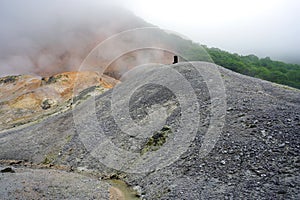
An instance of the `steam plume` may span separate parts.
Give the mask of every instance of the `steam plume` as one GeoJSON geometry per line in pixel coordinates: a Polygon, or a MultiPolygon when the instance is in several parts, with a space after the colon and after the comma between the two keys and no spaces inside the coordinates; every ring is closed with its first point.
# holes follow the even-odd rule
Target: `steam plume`
{"type": "Polygon", "coordinates": [[[120,8],[113,4],[107,5],[95,0],[93,1],[60,0],[48,1],[33,1],[35,0],[21,1],[14,0],[8,1],[5,0],[0,2],[0,20],[1,24],[0,35],[0,76],[15,74],[34,74],[42,76],[50,75],[66,71],[76,71],[84,58],[95,45],[112,35],[125,30],[139,27],[148,26],[144,21],[138,18],[128,11],[120,8]]]}

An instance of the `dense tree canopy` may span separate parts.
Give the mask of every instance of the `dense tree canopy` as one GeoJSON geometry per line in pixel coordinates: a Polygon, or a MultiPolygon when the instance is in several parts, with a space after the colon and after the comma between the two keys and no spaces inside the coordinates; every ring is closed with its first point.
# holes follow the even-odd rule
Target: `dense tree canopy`
{"type": "Polygon", "coordinates": [[[292,64],[288,64],[283,62],[271,60],[269,57],[259,59],[257,56],[253,55],[242,56],[237,54],[232,54],[228,52],[215,48],[210,48],[203,46],[216,64],[220,65],[237,72],[254,77],[263,79],[277,83],[286,85],[300,89],[300,65],[292,64]]]}

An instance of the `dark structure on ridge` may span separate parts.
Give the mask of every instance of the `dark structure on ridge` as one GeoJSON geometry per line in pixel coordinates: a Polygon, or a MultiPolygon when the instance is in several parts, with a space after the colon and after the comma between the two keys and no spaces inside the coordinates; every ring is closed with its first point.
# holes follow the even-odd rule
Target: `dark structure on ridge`
{"type": "Polygon", "coordinates": [[[175,55],[174,58],[173,64],[179,63],[178,62],[178,56],[175,55]]]}

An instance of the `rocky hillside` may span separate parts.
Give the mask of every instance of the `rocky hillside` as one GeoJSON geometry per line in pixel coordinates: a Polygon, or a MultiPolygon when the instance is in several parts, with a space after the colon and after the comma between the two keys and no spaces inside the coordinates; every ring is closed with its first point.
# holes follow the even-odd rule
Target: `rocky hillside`
{"type": "MultiPolygon", "coordinates": [[[[20,125],[42,118],[43,116],[53,114],[69,108],[73,102],[73,98],[79,95],[84,90],[93,86],[96,88],[96,94],[100,94],[114,86],[118,81],[105,75],[101,76],[95,72],[67,72],[47,77],[40,77],[27,75],[17,76],[9,76],[0,78],[0,130],[11,128],[20,125]]],[[[84,95],[92,95],[87,93],[84,95]]]]}
{"type": "MultiPolygon", "coordinates": [[[[0,192],[2,199],[12,199],[20,197],[38,199],[60,198],[109,199],[131,199],[116,181],[124,181],[134,189],[137,197],[145,199],[300,199],[300,155],[300,94],[299,90],[238,74],[218,66],[220,74],[219,79],[213,79],[216,74],[212,64],[206,64],[202,72],[195,69],[204,63],[180,63],[169,67],[177,73],[158,73],[150,70],[147,76],[129,76],[119,86],[133,86],[133,90],[111,89],[93,98],[88,98],[72,110],[48,117],[37,123],[24,127],[16,127],[10,130],[3,130],[0,134],[0,157],[2,170],[0,176],[0,192]],[[173,87],[182,92],[187,91],[185,86],[193,89],[194,94],[174,94],[173,87]],[[153,122],[159,126],[159,130],[142,129],[153,122]],[[122,125],[128,114],[135,123],[122,125]],[[211,87],[212,80],[217,81],[220,87],[211,87]],[[160,86],[165,80],[169,88],[160,86]],[[163,123],[155,120],[166,117],[163,123]],[[122,107],[128,101],[130,107],[122,107]],[[218,130],[222,130],[219,135],[214,135],[218,130]],[[127,99],[126,94],[130,93],[131,97],[127,99]],[[214,112],[220,113],[214,118],[214,112]],[[166,161],[170,161],[165,165],[160,165],[166,161]],[[186,81],[179,81],[183,76],[186,81]],[[153,85],[153,80],[159,81],[153,85]],[[220,92],[224,86],[224,93],[220,92]],[[192,134],[195,127],[196,133],[192,134]],[[223,122],[218,124],[219,119],[223,122]]],[[[58,83],[49,78],[42,80],[38,80],[31,77],[17,77],[17,82],[26,79],[31,83],[32,90],[37,91],[36,86],[42,84],[45,88],[50,81],[54,91],[60,94],[58,98],[63,98],[66,93],[56,87],[58,83]]],[[[18,97],[11,97],[11,103],[5,106],[16,107],[18,97]]],[[[39,110],[43,110],[43,104],[37,104],[39,110]]],[[[2,84],[13,84],[1,79],[2,84]]],[[[164,69],[161,65],[153,67],[164,69]]],[[[3,95],[7,100],[9,95],[3,95]]]]}

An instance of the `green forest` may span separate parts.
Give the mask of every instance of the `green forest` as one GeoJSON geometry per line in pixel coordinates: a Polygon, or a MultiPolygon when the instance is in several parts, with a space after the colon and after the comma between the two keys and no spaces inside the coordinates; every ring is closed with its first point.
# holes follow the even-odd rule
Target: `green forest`
{"type": "Polygon", "coordinates": [[[278,61],[274,61],[268,57],[264,58],[259,58],[254,55],[247,55],[245,56],[231,53],[221,50],[217,48],[210,48],[204,45],[201,45],[188,40],[183,39],[178,36],[174,35],[169,35],[169,37],[164,39],[172,40],[171,41],[176,44],[178,50],[184,58],[188,61],[204,61],[213,62],[219,65],[239,73],[250,76],[289,86],[300,89],[300,65],[296,64],[289,64],[284,62],[278,61]]]}
{"type": "Polygon", "coordinates": [[[250,55],[244,56],[236,54],[232,54],[228,52],[215,48],[208,48],[203,46],[208,53],[216,64],[220,65],[239,73],[258,78],[266,80],[277,83],[286,85],[300,89],[300,65],[292,64],[288,64],[283,62],[271,60],[269,57],[263,58],[259,58],[254,55],[250,55]]]}

